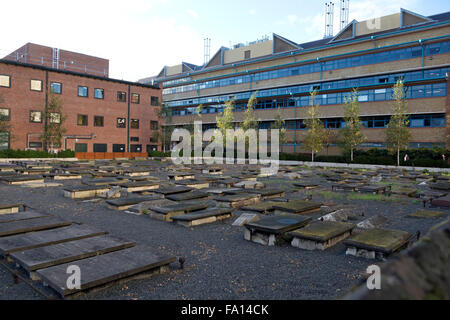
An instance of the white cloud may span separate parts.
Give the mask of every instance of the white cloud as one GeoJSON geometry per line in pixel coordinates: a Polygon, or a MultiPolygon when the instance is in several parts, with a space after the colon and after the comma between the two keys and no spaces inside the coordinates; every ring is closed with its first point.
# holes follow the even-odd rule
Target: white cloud
{"type": "Polygon", "coordinates": [[[249,12],[250,15],[256,15],[256,10],[255,9],[251,9],[249,12]]]}
{"type": "Polygon", "coordinates": [[[294,25],[298,20],[298,17],[296,15],[292,14],[287,16],[287,20],[290,25],[294,25]]]}
{"type": "Polygon", "coordinates": [[[188,12],[188,14],[196,20],[198,20],[199,16],[197,12],[191,9],[189,9],[188,12]]]}

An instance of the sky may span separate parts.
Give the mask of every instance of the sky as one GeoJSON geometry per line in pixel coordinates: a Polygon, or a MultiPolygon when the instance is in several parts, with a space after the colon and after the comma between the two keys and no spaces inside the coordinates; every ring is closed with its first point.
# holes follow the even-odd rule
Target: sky
{"type": "MultiPolygon", "coordinates": [[[[9,26],[8,31],[0,33],[0,56],[3,57],[26,43],[30,42],[109,59],[110,63],[110,77],[118,79],[133,81],[158,74],[165,65],[171,66],[186,62],[202,65],[204,60],[204,38],[211,38],[211,58],[221,46],[229,47],[233,44],[251,42],[276,33],[297,43],[307,42],[323,38],[325,25],[324,10],[326,1],[319,0],[229,0],[225,1],[209,0],[68,0],[61,1],[47,0],[25,0],[20,2],[14,1],[3,1],[0,7],[0,18],[3,26],[9,26]]],[[[349,22],[355,19],[360,21],[398,12],[403,8],[427,16],[439,13],[450,11],[450,0],[350,0],[349,22]]],[[[339,30],[339,0],[332,0],[335,4],[335,35],[339,30]]]]}

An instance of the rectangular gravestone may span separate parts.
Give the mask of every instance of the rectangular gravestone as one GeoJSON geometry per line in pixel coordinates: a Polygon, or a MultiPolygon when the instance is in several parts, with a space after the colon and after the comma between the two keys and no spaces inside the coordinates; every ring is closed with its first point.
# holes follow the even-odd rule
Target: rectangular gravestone
{"type": "Polygon", "coordinates": [[[51,215],[41,213],[30,209],[29,210],[21,212],[16,212],[18,213],[0,215],[0,224],[5,223],[13,222],[17,221],[34,219],[38,218],[47,217],[51,215]]]}
{"type": "Polygon", "coordinates": [[[101,186],[103,185],[95,186],[86,185],[84,186],[77,186],[64,188],[64,197],[75,199],[83,199],[96,197],[101,195],[104,194],[110,190],[110,186],[101,186]]]}
{"type": "Polygon", "coordinates": [[[291,201],[274,205],[275,213],[276,214],[284,213],[303,214],[307,214],[316,212],[321,210],[320,209],[322,204],[310,201],[296,200],[292,201],[291,201]]]}
{"type": "Polygon", "coordinates": [[[280,203],[278,202],[271,201],[267,201],[265,202],[261,202],[251,205],[242,207],[241,209],[246,211],[250,211],[257,212],[263,214],[273,214],[275,209],[274,206],[280,203]]]}
{"type": "Polygon", "coordinates": [[[0,223],[0,237],[3,237],[18,234],[29,232],[51,229],[60,227],[72,225],[72,222],[62,220],[58,218],[54,217],[43,217],[29,220],[24,220],[5,223],[0,223]]]}
{"type": "Polygon", "coordinates": [[[196,189],[202,189],[209,188],[209,181],[201,181],[189,179],[184,179],[186,180],[176,181],[175,184],[180,186],[184,186],[196,189]]]}
{"type": "Polygon", "coordinates": [[[233,222],[232,226],[237,226],[241,227],[245,225],[246,224],[254,222],[259,220],[259,216],[257,214],[249,213],[243,213],[233,222]]]}
{"type": "Polygon", "coordinates": [[[170,222],[172,217],[192,212],[197,211],[203,210],[208,208],[208,204],[204,202],[200,202],[196,203],[179,203],[174,205],[164,206],[156,206],[150,207],[149,212],[149,216],[152,218],[163,221],[170,222]]]}
{"type": "Polygon", "coordinates": [[[195,175],[192,173],[185,173],[180,172],[176,173],[169,173],[168,176],[170,180],[176,181],[188,179],[195,179],[195,175]]]}
{"type": "Polygon", "coordinates": [[[37,276],[42,279],[45,283],[57,292],[63,297],[85,290],[139,274],[145,272],[153,271],[156,273],[163,273],[168,271],[168,266],[176,260],[176,258],[168,255],[162,254],[150,248],[142,246],[136,246],[134,247],[73,262],[43,269],[36,270],[37,276]],[[82,275],[81,280],[81,287],[78,289],[67,289],[67,270],[69,266],[75,264],[80,268],[82,275]]]}
{"type": "Polygon", "coordinates": [[[191,191],[193,192],[188,192],[170,195],[167,195],[166,198],[173,201],[180,201],[199,200],[205,200],[203,199],[210,197],[207,193],[199,191],[191,191]]]}
{"type": "Polygon", "coordinates": [[[317,184],[305,182],[300,182],[302,183],[296,183],[292,184],[296,187],[297,187],[308,190],[317,188],[320,186],[317,184]]]}
{"type": "Polygon", "coordinates": [[[294,238],[290,244],[294,247],[306,250],[325,250],[335,245],[341,241],[349,237],[356,225],[350,223],[326,221],[316,221],[300,229],[287,233],[294,238]]]}
{"type": "Polygon", "coordinates": [[[60,243],[108,234],[106,232],[82,225],[70,225],[72,226],[58,228],[54,229],[27,233],[0,238],[0,252],[4,255],[14,252],[27,250],[60,243]]]}
{"type": "Polygon", "coordinates": [[[420,210],[416,212],[408,215],[407,217],[414,218],[423,219],[427,219],[440,218],[446,215],[446,213],[439,211],[424,210],[420,210]]]}
{"type": "Polygon", "coordinates": [[[303,227],[310,223],[312,219],[308,217],[291,214],[282,214],[282,215],[263,218],[258,221],[245,224],[245,230],[244,237],[247,241],[251,241],[257,243],[268,246],[274,246],[281,236],[290,231],[298,229],[303,227]]]}
{"type": "Polygon", "coordinates": [[[386,257],[407,247],[414,236],[407,232],[396,230],[380,229],[374,228],[355,235],[343,242],[347,246],[347,250],[346,254],[371,259],[381,259],[386,257]]]}
{"type": "Polygon", "coordinates": [[[253,190],[248,190],[246,191],[250,193],[259,194],[261,199],[262,200],[268,200],[277,198],[281,198],[285,196],[285,190],[270,188],[265,188],[267,189],[253,190]]]}
{"type": "Polygon", "coordinates": [[[138,204],[142,202],[156,200],[160,199],[160,197],[149,196],[147,197],[134,197],[122,198],[111,200],[106,200],[106,201],[108,208],[115,210],[121,211],[126,210],[130,207],[134,205],[138,204]]]}
{"type": "Polygon", "coordinates": [[[119,186],[125,189],[128,193],[135,192],[146,191],[158,189],[159,187],[159,182],[151,181],[146,180],[148,181],[140,181],[124,183],[120,184],[119,186]]]}
{"type": "Polygon", "coordinates": [[[29,272],[62,264],[91,257],[132,247],[136,245],[136,242],[126,241],[115,237],[104,235],[77,240],[75,240],[66,242],[28,250],[15,252],[10,254],[9,258],[13,260],[29,272]]]}
{"type": "Polygon", "coordinates": [[[39,175],[24,175],[22,176],[16,176],[4,177],[0,178],[0,181],[2,181],[7,184],[12,185],[21,185],[26,183],[35,182],[39,182],[43,184],[44,180],[43,176],[39,175]]]}
{"type": "Polygon", "coordinates": [[[261,197],[257,194],[241,193],[243,194],[226,195],[218,197],[214,197],[213,199],[220,205],[225,207],[238,208],[245,206],[254,204],[259,202],[261,197]]]}
{"type": "Polygon", "coordinates": [[[431,203],[433,205],[431,206],[442,207],[446,208],[450,207],[450,196],[446,195],[448,196],[437,198],[438,199],[433,199],[431,203]]]}
{"type": "Polygon", "coordinates": [[[172,186],[174,187],[166,186],[160,186],[160,188],[153,190],[153,192],[161,194],[165,196],[179,193],[188,192],[193,190],[193,188],[182,186],[172,186]]]}
{"type": "Polygon", "coordinates": [[[204,224],[213,223],[217,221],[221,221],[232,217],[232,209],[214,208],[210,208],[212,209],[203,210],[175,216],[172,216],[171,219],[178,224],[182,225],[186,227],[191,227],[200,225],[204,224]]]}

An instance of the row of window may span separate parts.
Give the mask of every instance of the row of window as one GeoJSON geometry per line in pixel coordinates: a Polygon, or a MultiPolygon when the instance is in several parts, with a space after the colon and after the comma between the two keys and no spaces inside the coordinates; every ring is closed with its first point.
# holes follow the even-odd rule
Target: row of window
{"type": "MultiPolygon", "coordinates": [[[[425,148],[429,149],[437,147],[438,148],[445,148],[445,143],[420,142],[412,142],[408,144],[408,149],[416,149],[425,148]]],[[[387,148],[387,147],[386,143],[378,142],[368,142],[361,144],[360,147],[365,148],[387,148]]],[[[301,147],[303,143],[295,143],[291,142],[291,143],[284,144],[283,146],[297,147],[301,147]]],[[[336,147],[339,145],[337,144],[331,144],[328,146],[332,147],[336,147]]]]}
{"type": "MultiPolygon", "coordinates": [[[[93,152],[99,152],[104,153],[108,152],[108,145],[106,144],[93,144],[92,151],[93,152]]],[[[75,152],[79,152],[83,153],[88,152],[88,147],[87,143],[76,143],[75,146],[75,152]]],[[[112,144],[112,152],[116,153],[125,152],[126,150],[126,145],[124,144],[112,144]]],[[[143,152],[143,148],[141,144],[131,144],[130,147],[130,152],[143,152]]],[[[146,151],[148,152],[157,150],[157,145],[146,145],[146,151]]],[[[152,142],[154,141],[149,141],[152,142]]]]}
{"type": "MultiPolygon", "coordinates": [[[[305,96],[289,98],[273,99],[258,100],[254,108],[256,110],[297,107],[305,107],[309,106],[313,103],[311,95],[305,95],[305,96]]],[[[447,83],[435,83],[435,84],[407,86],[405,94],[406,99],[426,98],[435,97],[442,97],[447,95],[447,83]]],[[[393,99],[393,88],[385,88],[381,89],[375,89],[358,91],[358,102],[364,102],[388,101],[393,99]]],[[[352,96],[352,92],[340,92],[336,93],[317,95],[314,102],[320,105],[326,105],[343,104],[350,100],[352,96]]],[[[181,116],[197,114],[199,112],[195,106],[181,109],[172,109],[172,116],[181,116]]],[[[202,109],[202,114],[223,113],[224,105],[222,104],[206,106],[202,109]]],[[[235,104],[235,112],[245,111],[247,106],[247,102],[235,104]]]]}
{"type": "MultiPolygon", "coordinates": [[[[325,71],[347,68],[407,59],[421,57],[422,55],[422,46],[414,46],[416,47],[405,48],[368,54],[352,57],[314,63],[270,71],[261,72],[248,75],[232,77],[224,79],[208,81],[164,89],[162,94],[173,94],[192,91],[233,85],[273,79],[325,71]]],[[[450,41],[442,42],[425,45],[423,51],[424,56],[430,56],[438,54],[450,52],[450,41]]]]}
{"type": "MultiPolygon", "coordinates": [[[[37,111],[31,110],[29,114],[29,121],[32,123],[42,123],[44,114],[42,111],[37,111]]],[[[0,119],[4,121],[10,121],[11,116],[10,113],[10,109],[6,108],[0,108],[0,119]]],[[[78,114],[77,117],[77,126],[88,126],[88,115],[78,114]]],[[[94,116],[94,120],[93,123],[94,127],[104,127],[104,116],[94,116]]],[[[50,123],[61,123],[61,113],[50,113],[50,118],[49,116],[50,123]]],[[[116,124],[117,128],[126,128],[126,118],[116,118],[116,124]]],[[[140,123],[139,119],[130,119],[130,129],[139,129],[140,123]]],[[[150,121],[150,130],[158,130],[159,126],[158,121],[150,121]]]]}
{"type": "MultiPolygon", "coordinates": [[[[450,69],[449,67],[402,73],[395,73],[389,75],[366,77],[344,80],[332,81],[303,85],[278,88],[261,90],[257,92],[257,97],[263,97],[300,94],[307,94],[315,90],[320,91],[329,90],[346,89],[361,88],[369,86],[388,85],[393,85],[399,80],[403,80],[404,83],[415,81],[438,79],[445,78],[450,69]]],[[[254,92],[249,91],[239,93],[235,95],[226,95],[211,97],[206,97],[194,99],[167,102],[168,106],[172,107],[185,106],[195,104],[217,103],[233,99],[239,100],[244,99],[248,99],[254,92]]]]}
{"type": "MultiPolygon", "coordinates": [[[[30,90],[34,91],[43,92],[43,80],[30,79],[30,90]]],[[[0,75],[0,87],[4,87],[11,88],[11,76],[7,75],[0,75]]],[[[51,92],[55,94],[62,94],[62,83],[56,82],[50,82],[50,88],[51,92]]],[[[89,97],[89,88],[86,86],[79,86],[77,91],[79,97],[89,97]]],[[[94,88],[94,98],[102,100],[105,98],[105,93],[104,89],[100,88],[94,88]]],[[[117,102],[127,102],[127,92],[117,91],[117,102]]],[[[140,104],[140,94],[132,92],[130,102],[134,104],[140,104]]],[[[150,103],[151,106],[159,106],[159,98],[155,96],[151,96],[150,103]]]]}

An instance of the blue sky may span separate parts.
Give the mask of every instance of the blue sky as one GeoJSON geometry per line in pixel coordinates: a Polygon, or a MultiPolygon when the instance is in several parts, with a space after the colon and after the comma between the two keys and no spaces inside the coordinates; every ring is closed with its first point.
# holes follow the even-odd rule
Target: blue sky
{"type": "MultiPolygon", "coordinates": [[[[27,42],[32,42],[102,57],[110,59],[110,77],[135,81],[141,78],[157,74],[164,65],[174,65],[184,61],[196,64],[203,64],[203,39],[207,37],[211,38],[211,56],[222,46],[257,40],[266,35],[270,36],[274,32],[298,43],[321,39],[324,33],[324,4],[328,1],[281,0],[277,1],[261,0],[229,0],[225,1],[205,0],[186,1],[180,0],[85,0],[67,1],[42,0],[38,1],[21,1],[19,9],[16,2],[10,1],[3,3],[1,12],[2,24],[10,26],[12,32],[0,34],[0,55],[4,56],[27,42]]],[[[429,15],[450,11],[450,2],[446,0],[350,0],[350,20],[363,20],[398,12],[401,7],[425,15],[429,15]]],[[[335,32],[338,32],[339,12],[339,1],[335,0],[335,32]]]]}

